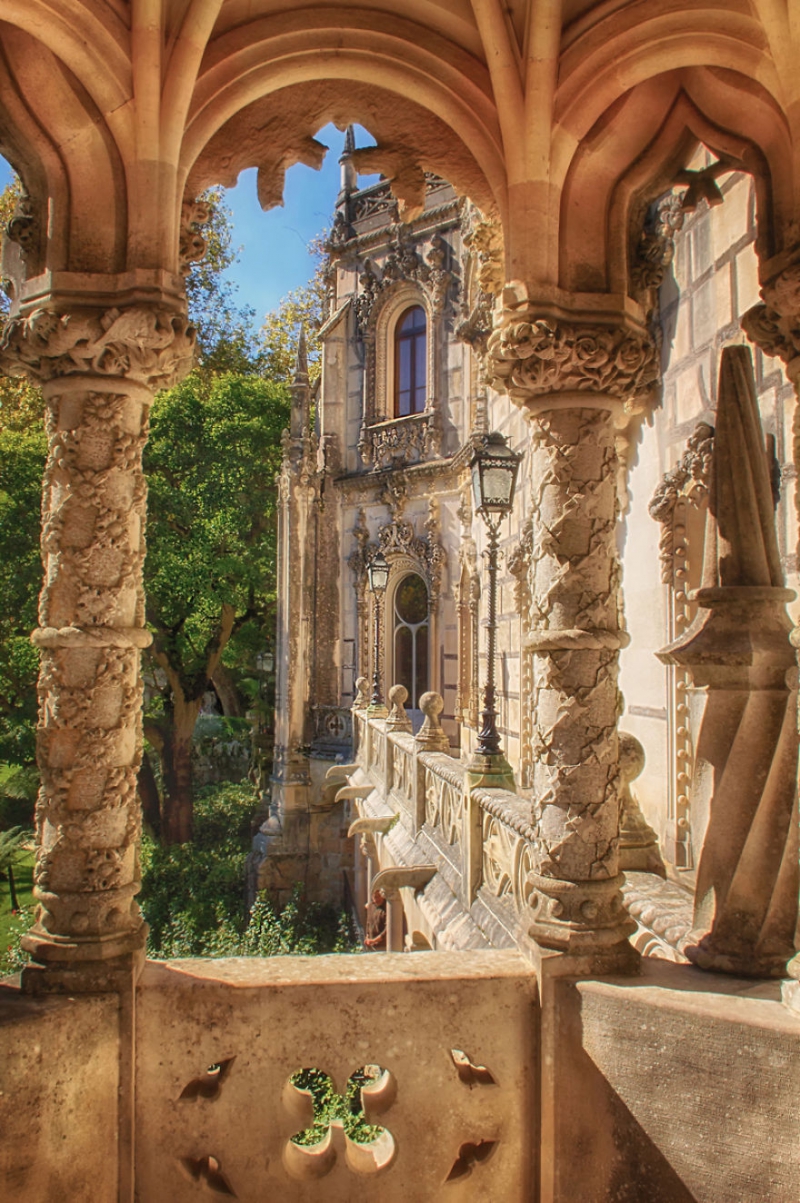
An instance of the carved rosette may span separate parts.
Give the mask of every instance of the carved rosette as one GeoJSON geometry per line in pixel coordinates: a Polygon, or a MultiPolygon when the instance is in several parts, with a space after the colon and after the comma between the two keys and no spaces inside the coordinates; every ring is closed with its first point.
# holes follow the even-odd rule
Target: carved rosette
{"type": "Polygon", "coordinates": [[[586,392],[603,395],[628,403],[645,399],[659,375],[655,344],[647,334],[620,326],[589,325],[549,318],[514,320],[492,332],[488,346],[489,383],[498,391],[506,392],[515,403],[524,407],[540,396],[566,392],[586,392]]]}
{"type": "Polygon", "coordinates": [[[38,758],[43,781],[36,813],[38,845],[34,890],[39,904],[36,924],[23,942],[36,963],[23,975],[28,989],[100,990],[113,988],[142,954],[146,932],[135,898],[139,888],[138,846],[140,819],[136,789],[142,747],[140,649],[151,641],[144,627],[142,568],[145,550],[146,488],[141,462],[153,389],[174,382],[192,363],[195,333],[182,316],[163,310],[136,307],[105,312],[41,310],[9,325],[0,354],[5,371],[28,374],[43,384],[49,452],[44,478],[42,548],[44,576],[38,628],[32,638],[42,652],[39,692],[38,758]]]}

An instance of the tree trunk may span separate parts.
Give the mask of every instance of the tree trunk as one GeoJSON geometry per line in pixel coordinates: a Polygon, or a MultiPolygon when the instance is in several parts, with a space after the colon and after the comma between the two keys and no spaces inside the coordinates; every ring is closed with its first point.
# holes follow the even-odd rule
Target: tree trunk
{"type": "Polygon", "coordinates": [[[232,675],[225,665],[220,662],[213,674],[212,683],[219,699],[225,716],[236,717],[242,717],[243,711],[241,700],[232,675]]]}
{"type": "Polygon", "coordinates": [[[172,702],[172,722],[167,724],[163,748],[161,753],[164,785],[164,794],[161,819],[161,834],[163,842],[167,844],[190,842],[193,834],[193,793],[191,755],[192,737],[202,703],[202,697],[187,701],[173,689],[172,702]]]}
{"type": "MultiPolygon", "coordinates": [[[[138,775],[137,787],[142,806],[144,820],[155,838],[159,838],[161,825],[161,803],[157,784],[150,759],[145,751],[138,775]]],[[[163,739],[159,742],[163,745],[163,739]]]]}
{"type": "Polygon", "coordinates": [[[20,910],[18,898],[16,891],[13,866],[9,863],[7,870],[9,886],[10,901],[12,911],[16,911],[20,910]]]}

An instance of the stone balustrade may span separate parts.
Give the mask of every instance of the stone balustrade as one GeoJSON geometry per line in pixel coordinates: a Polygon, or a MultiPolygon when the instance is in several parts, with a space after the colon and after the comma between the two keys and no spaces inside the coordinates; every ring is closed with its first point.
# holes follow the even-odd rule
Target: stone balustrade
{"type": "MultiPolygon", "coordinates": [[[[358,815],[371,821],[398,816],[392,827],[368,844],[372,875],[391,866],[436,865],[436,877],[413,898],[407,891],[404,900],[409,930],[419,921],[439,947],[515,947],[528,951],[533,889],[528,876],[535,871],[536,834],[530,824],[530,802],[506,790],[469,789],[466,764],[444,749],[447,740],[438,719],[441,707],[438,693],[423,696],[425,723],[416,738],[405,731],[392,730],[390,720],[370,718],[363,708],[353,710],[358,769],[350,779],[371,789],[354,800],[358,815]]],[[[355,876],[364,880],[363,865],[358,864],[355,876]]]]}

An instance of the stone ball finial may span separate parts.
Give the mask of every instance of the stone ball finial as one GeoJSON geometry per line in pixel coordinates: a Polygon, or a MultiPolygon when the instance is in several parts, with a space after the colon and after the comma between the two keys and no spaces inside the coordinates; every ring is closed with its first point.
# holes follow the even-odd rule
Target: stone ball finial
{"type": "Polygon", "coordinates": [[[365,676],[361,676],[356,679],[356,683],[357,694],[353,704],[353,709],[361,710],[366,709],[369,704],[369,681],[365,676]]]}
{"type": "Polygon", "coordinates": [[[666,871],[659,849],[657,835],[647,822],[636,798],[631,791],[631,782],[641,774],[645,765],[645,751],[639,740],[628,732],[619,732],[620,820],[619,863],[622,870],[654,873],[665,879],[666,871]]]}
{"type": "Polygon", "coordinates": [[[442,696],[433,690],[420,695],[419,706],[424,716],[424,721],[416,737],[417,746],[424,750],[449,752],[449,739],[442,727],[439,717],[445,705],[442,696]]]}
{"type": "Polygon", "coordinates": [[[621,783],[623,790],[627,790],[631,782],[641,774],[645,766],[645,753],[641,742],[634,736],[627,732],[619,732],[619,768],[621,783]]]}
{"type": "Polygon", "coordinates": [[[412,723],[405,710],[405,703],[408,697],[408,689],[401,684],[395,684],[389,690],[388,695],[390,710],[386,723],[386,731],[395,731],[412,732],[412,723]]]}

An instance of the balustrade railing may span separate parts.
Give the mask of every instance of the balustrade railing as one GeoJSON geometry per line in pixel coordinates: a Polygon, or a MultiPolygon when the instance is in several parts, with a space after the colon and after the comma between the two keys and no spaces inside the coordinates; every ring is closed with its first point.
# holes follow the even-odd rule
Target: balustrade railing
{"type": "Polygon", "coordinates": [[[136,1060],[136,1196],[146,1200],[227,1197],[253,1201],[266,1198],[374,1203],[425,1203],[451,1196],[462,1201],[530,1198],[533,1062],[531,1028],[535,997],[533,970],[517,952],[493,951],[476,954],[425,952],[413,955],[258,958],[147,964],[138,990],[136,1060]],[[363,1104],[359,1123],[346,1096],[349,1085],[363,1104]],[[314,1091],[314,1081],[329,1088],[325,1105],[314,1091]]]}
{"type": "Polygon", "coordinates": [[[425,708],[427,728],[415,738],[409,734],[387,730],[386,720],[368,718],[365,711],[354,712],[359,763],[382,800],[369,803],[364,812],[380,814],[381,808],[398,815],[406,836],[394,835],[391,856],[410,852],[436,864],[438,872],[464,908],[480,921],[482,912],[492,916],[495,937],[502,945],[515,942],[524,945],[533,892],[530,875],[535,871],[537,837],[531,823],[530,802],[506,790],[470,789],[465,765],[448,752],[426,750],[433,746],[442,746],[443,734],[438,723],[439,695],[429,695],[437,699],[425,708]]]}

